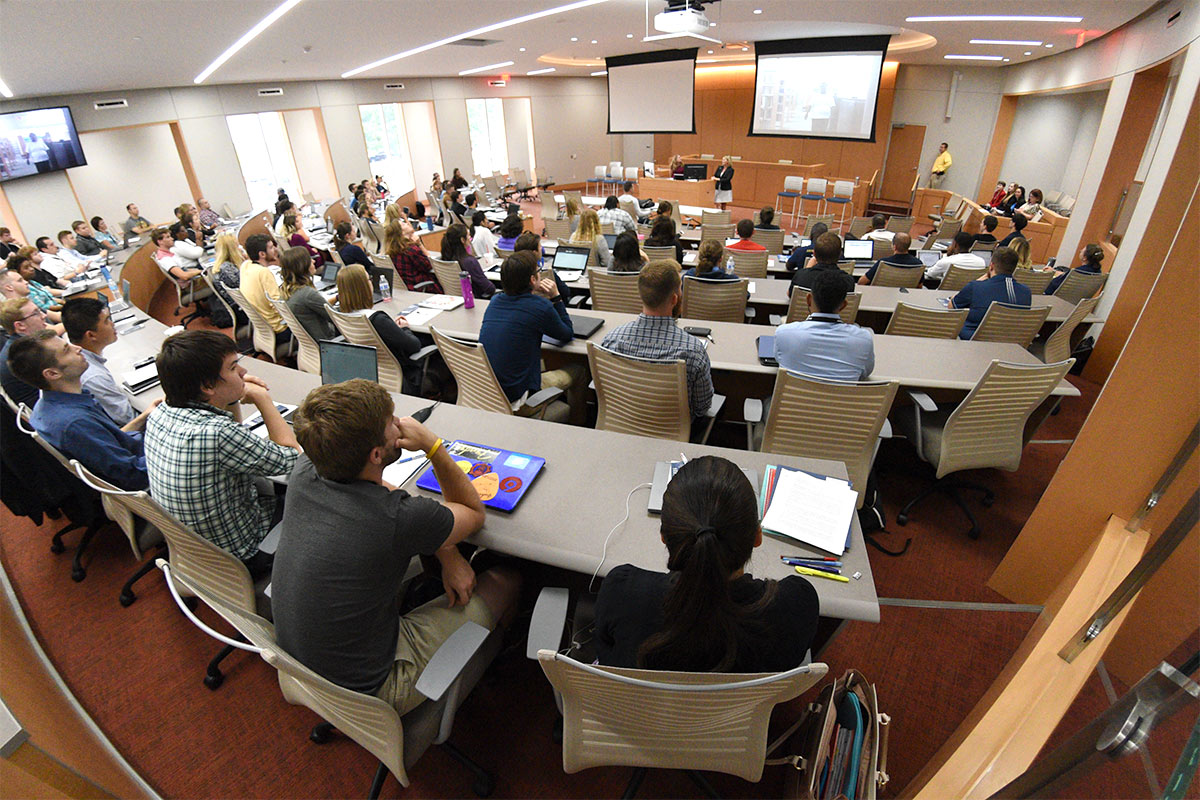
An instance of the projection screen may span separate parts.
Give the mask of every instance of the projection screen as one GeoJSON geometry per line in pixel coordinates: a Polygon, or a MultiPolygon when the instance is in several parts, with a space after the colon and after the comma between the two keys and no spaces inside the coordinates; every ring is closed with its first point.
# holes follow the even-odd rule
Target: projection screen
{"type": "Polygon", "coordinates": [[[635,54],[606,58],[609,118],[608,133],[695,133],[694,106],[694,77],[697,48],[635,54]]]}

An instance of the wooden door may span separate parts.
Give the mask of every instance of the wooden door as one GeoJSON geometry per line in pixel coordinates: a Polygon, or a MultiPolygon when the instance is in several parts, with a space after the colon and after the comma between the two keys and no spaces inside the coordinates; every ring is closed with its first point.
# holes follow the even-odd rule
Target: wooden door
{"type": "Polygon", "coordinates": [[[926,127],[922,125],[907,125],[892,127],[879,197],[885,200],[893,200],[907,203],[910,199],[913,182],[918,172],[926,127]]]}

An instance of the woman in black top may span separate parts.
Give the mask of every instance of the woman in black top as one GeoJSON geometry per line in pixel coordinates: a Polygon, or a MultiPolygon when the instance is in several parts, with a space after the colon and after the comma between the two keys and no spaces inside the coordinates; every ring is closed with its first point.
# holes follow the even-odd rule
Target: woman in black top
{"type": "Polygon", "coordinates": [[[769,206],[764,206],[759,213],[759,221],[755,228],[763,230],[779,230],[779,226],[773,223],[775,211],[773,207],[769,206]]]}
{"type": "Polygon", "coordinates": [[[618,272],[639,272],[646,262],[646,257],[642,252],[636,235],[629,231],[625,231],[617,236],[612,251],[612,266],[611,271],[618,272]]]}
{"type": "Polygon", "coordinates": [[[811,644],[818,620],[819,602],[815,589],[800,576],[790,576],[779,582],[756,579],[743,572],[754,548],[763,541],[754,489],[738,467],[724,458],[708,456],[687,461],[670,482],[664,495],[660,534],[668,552],[668,574],[648,571],[627,564],[614,568],[604,580],[595,609],[596,654],[600,664],[661,670],[728,672],[779,672],[799,666],[811,644]]]}
{"type": "Polygon", "coordinates": [[[683,258],[683,249],[681,240],[677,235],[674,220],[669,216],[657,216],[653,222],[650,233],[644,242],[644,246],[655,247],[663,247],[674,246],[676,254],[675,258],[676,262],[682,264],[683,258]]]}
{"type": "Polygon", "coordinates": [[[456,223],[449,226],[443,236],[439,260],[457,263],[461,269],[469,274],[473,296],[487,299],[496,293],[496,287],[485,275],[480,263],[471,251],[468,229],[462,224],[456,223]]]}
{"type": "Polygon", "coordinates": [[[728,202],[732,202],[732,179],[735,171],[730,164],[731,160],[729,156],[724,156],[721,164],[714,173],[713,179],[716,183],[716,188],[714,199],[721,210],[725,210],[728,202]]]}
{"type": "Polygon", "coordinates": [[[452,187],[456,189],[466,188],[469,185],[468,181],[462,176],[459,168],[455,168],[453,171],[452,177],[450,182],[452,187]]]}

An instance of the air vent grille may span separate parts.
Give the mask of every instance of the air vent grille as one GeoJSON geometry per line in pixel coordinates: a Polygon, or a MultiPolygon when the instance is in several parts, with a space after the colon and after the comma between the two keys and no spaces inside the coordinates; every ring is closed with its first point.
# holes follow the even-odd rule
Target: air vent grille
{"type": "Polygon", "coordinates": [[[390,83],[385,85],[385,90],[403,90],[406,86],[402,83],[390,83]]]}
{"type": "Polygon", "coordinates": [[[256,94],[261,97],[272,96],[280,96],[284,94],[284,89],[277,87],[275,88],[271,88],[259,89],[256,94]]]}
{"type": "Polygon", "coordinates": [[[497,44],[500,40],[480,38],[465,38],[449,43],[454,46],[475,47],[484,47],[497,44]]]}
{"type": "Polygon", "coordinates": [[[98,101],[94,102],[94,110],[107,110],[119,108],[128,108],[128,101],[125,99],[113,99],[115,100],[98,101]]]}

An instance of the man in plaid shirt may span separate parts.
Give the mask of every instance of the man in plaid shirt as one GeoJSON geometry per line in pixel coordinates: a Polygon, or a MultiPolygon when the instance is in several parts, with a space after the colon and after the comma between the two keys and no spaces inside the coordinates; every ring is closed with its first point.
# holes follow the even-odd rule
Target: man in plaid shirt
{"type": "Polygon", "coordinates": [[[156,362],[166,400],[147,419],[144,441],[151,494],[169,512],[190,529],[244,561],[254,578],[269,571],[273,558],[257,549],[278,517],[275,495],[260,496],[254,479],[290,473],[300,450],[297,441],[267,392],[266,384],[241,368],[236,344],[228,336],[214,331],[186,331],[165,339],[156,362]],[[229,408],[239,403],[255,406],[263,420],[269,439],[256,435],[236,421],[229,408]]]}
{"type": "Polygon", "coordinates": [[[615,328],[603,339],[601,346],[624,355],[650,359],[683,359],[686,365],[689,405],[693,419],[709,412],[713,394],[710,360],[700,340],[677,327],[674,314],[682,300],[680,266],[674,261],[664,260],[651,263],[642,268],[637,281],[644,309],[637,319],[615,328]]]}
{"type": "Polygon", "coordinates": [[[598,218],[602,224],[608,223],[613,225],[614,233],[619,234],[626,231],[636,234],[637,230],[635,222],[628,213],[619,207],[618,197],[611,195],[606,198],[605,207],[597,211],[598,218]]]}

